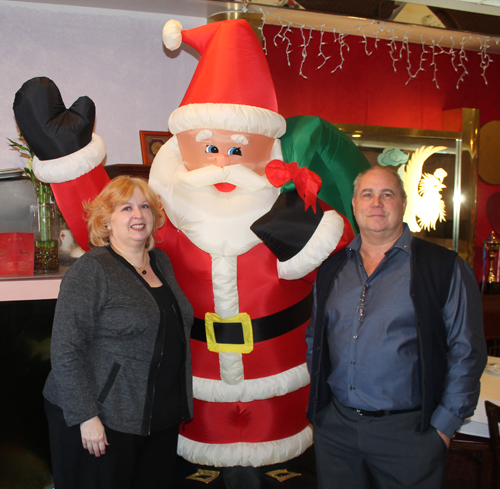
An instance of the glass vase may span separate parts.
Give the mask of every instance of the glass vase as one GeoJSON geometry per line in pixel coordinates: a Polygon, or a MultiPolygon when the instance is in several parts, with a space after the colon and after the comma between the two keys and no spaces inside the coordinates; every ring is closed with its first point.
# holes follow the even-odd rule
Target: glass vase
{"type": "Polygon", "coordinates": [[[45,196],[38,194],[38,203],[30,207],[31,214],[32,230],[35,242],[34,269],[34,273],[55,272],[59,271],[58,242],[59,232],[58,219],[55,204],[48,202],[43,202],[45,196]]]}

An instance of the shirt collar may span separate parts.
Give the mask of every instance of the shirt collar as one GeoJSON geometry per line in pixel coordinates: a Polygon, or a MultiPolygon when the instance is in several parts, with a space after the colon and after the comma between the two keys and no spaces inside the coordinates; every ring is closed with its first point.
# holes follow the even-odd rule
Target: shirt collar
{"type": "MultiPolygon", "coordinates": [[[[413,236],[407,224],[403,222],[403,233],[397,240],[391,248],[391,249],[386,252],[387,255],[392,249],[400,249],[404,251],[411,256],[411,244],[413,236]]],[[[361,236],[359,233],[349,244],[346,249],[349,256],[350,256],[354,253],[360,249],[362,242],[361,236]]]]}

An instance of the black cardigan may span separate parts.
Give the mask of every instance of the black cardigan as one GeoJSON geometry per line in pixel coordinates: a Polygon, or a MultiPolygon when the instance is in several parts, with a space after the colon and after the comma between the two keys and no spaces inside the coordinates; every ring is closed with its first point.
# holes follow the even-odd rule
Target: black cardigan
{"type": "MultiPolygon", "coordinates": [[[[55,314],[51,348],[52,369],[45,384],[43,395],[50,402],[62,408],[67,426],[75,426],[95,416],[99,416],[104,425],[123,433],[149,435],[152,392],[151,368],[160,322],[160,311],[156,302],[141,276],[130,265],[117,260],[106,247],[95,247],[80,258],[66,273],[62,281],[55,314]]],[[[193,319],[192,307],[178,285],[169,259],[164,252],[154,248],[149,254],[172,290],[179,306],[178,319],[182,324],[186,340],[185,365],[185,384],[183,388],[186,396],[183,416],[186,421],[192,417],[192,377],[190,351],[190,332],[193,319]]]]}

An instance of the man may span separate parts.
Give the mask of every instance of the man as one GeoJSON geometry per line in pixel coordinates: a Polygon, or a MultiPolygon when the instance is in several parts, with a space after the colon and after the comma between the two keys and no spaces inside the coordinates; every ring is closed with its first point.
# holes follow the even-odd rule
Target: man
{"type": "Polygon", "coordinates": [[[352,203],[360,234],[342,251],[330,257],[319,269],[316,282],[313,316],[306,332],[308,366],[311,374],[311,393],[307,415],[313,424],[319,488],[437,488],[443,485],[449,442],[465,418],[472,415],[479,397],[480,379],[486,360],[480,296],[472,271],[456,253],[412,236],[403,219],[406,203],[404,188],[398,175],[383,167],[375,167],[359,175],[355,181],[352,203]]]}

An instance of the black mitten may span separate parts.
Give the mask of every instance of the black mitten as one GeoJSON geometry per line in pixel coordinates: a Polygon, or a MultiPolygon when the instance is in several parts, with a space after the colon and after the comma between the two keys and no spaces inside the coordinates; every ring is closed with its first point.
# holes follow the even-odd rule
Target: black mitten
{"type": "Polygon", "coordinates": [[[22,135],[31,149],[40,160],[49,160],[59,158],[76,152],[91,142],[95,119],[95,106],[93,101],[87,96],[78,98],[70,108],[66,109],[59,90],[53,81],[45,77],[36,77],[24,83],[16,94],[13,106],[16,121],[22,135]]]}
{"type": "Polygon", "coordinates": [[[300,197],[296,190],[287,192],[281,194],[269,212],[252,224],[251,229],[275,255],[280,262],[286,261],[296,255],[307,243],[314,233],[321,220],[323,215],[323,211],[318,202],[316,206],[317,210],[316,214],[310,206],[306,212],[305,209],[304,200],[300,197]]]}

